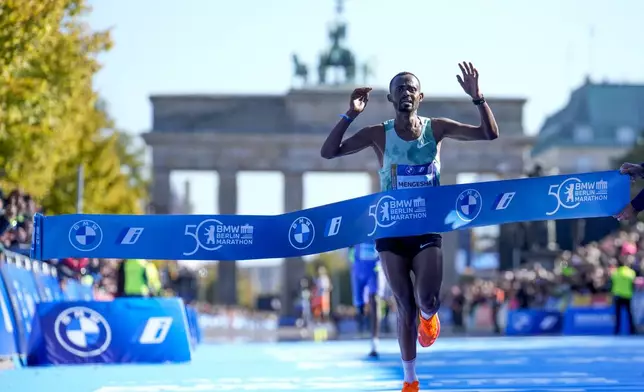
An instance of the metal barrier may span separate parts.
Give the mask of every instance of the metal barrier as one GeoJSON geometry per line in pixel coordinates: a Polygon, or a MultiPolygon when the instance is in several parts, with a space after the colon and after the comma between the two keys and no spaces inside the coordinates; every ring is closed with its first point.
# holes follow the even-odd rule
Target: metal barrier
{"type": "MultiPolygon", "coordinates": [[[[93,287],[73,279],[64,279],[64,285],[60,284],[55,267],[47,263],[35,260],[18,253],[2,250],[0,254],[0,358],[20,358],[24,364],[26,359],[32,359],[35,352],[41,352],[40,359],[45,358],[54,341],[62,344],[58,327],[46,328],[42,326],[59,325],[52,321],[75,309],[83,309],[87,314],[81,315],[73,314],[82,325],[87,325],[86,315],[93,314],[109,330],[108,324],[112,324],[112,331],[104,335],[107,343],[110,339],[115,342],[118,335],[127,336],[141,332],[127,331],[114,320],[127,316],[132,319],[141,318],[140,322],[145,324],[140,340],[151,341],[157,346],[174,343],[175,349],[180,338],[175,337],[171,340],[173,333],[186,334],[185,330],[177,331],[185,327],[189,327],[189,336],[193,345],[199,344],[202,336],[198,321],[199,317],[195,309],[184,305],[176,299],[138,299],[143,302],[134,304],[135,300],[122,300],[112,303],[95,300],[93,287]],[[185,317],[176,315],[177,310],[185,313],[185,317]],[[45,345],[43,338],[51,341],[45,345]],[[155,331],[163,334],[156,336],[155,331]]],[[[71,354],[65,363],[87,362],[87,353],[67,349],[55,354],[57,359],[65,350],[65,355],[71,354]]],[[[169,359],[162,356],[168,353],[166,346],[156,358],[169,359]]],[[[144,354],[150,354],[150,350],[139,350],[144,354]]],[[[71,323],[69,328],[74,329],[76,324],[71,323]]],[[[112,350],[114,345],[105,344],[112,350]]],[[[142,355],[139,359],[144,360],[146,356],[142,355]]],[[[129,326],[135,322],[125,322],[129,326]]],[[[129,338],[121,338],[125,341],[129,338]]]]}

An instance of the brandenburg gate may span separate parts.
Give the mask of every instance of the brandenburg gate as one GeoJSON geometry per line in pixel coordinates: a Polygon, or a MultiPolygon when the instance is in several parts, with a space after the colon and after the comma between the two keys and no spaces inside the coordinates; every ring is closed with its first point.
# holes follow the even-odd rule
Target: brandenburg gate
{"type": "MultiPolygon", "coordinates": [[[[372,180],[372,192],[378,192],[378,162],[371,149],[335,160],[326,160],[320,157],[320,147],[337,120],[339,113],[346,111],[350,89],[322,87],[292,90],[285,95],[230,96],[224,95],[158,96],[151,97],[153,108],[153,126],[151,132],[144,135],[145,142],[152,148],[153,164],[153,178],[152,203],[156,213],[170,213],[170,175],[173,170],[198,170],[217,171],[219,175],[219,214],[235,214],[237,210],[237,171],[281,171],[284,176],[284,211],[289,212],[303,209],[303,173],[312,171],[361,172],[368,173],[372,180]]],[[[521,99],[497,99],[490,97],[488,101],[494,111],[501,133],[500,138],[492,142],[460,142],[445,140],[441,153],[442,170],[441,181],[444,185],[455,184],[457,173],[498,173],[508,177],[520,177],[524,170],[526,154],[532,138],[523,135],[522,114],[525,101],[521,99]]],[[[466,98],[460,99],[435,97],[425,99],[420,108],[420,114],[426,116],[444,116],[470,123],[479,123],[477,108],[466,98]]],[[[374,90],[366,111],[355,121],[349,133],[367,125],[382,122],[393,109],[386,99],[386,91],[374,90]]],[[[220,297],[224,303],[236,303],[236,266],[234,262],[219,263],[219,277],[220,297]]],[[[297,289],[304,274],[304,264],[300,258],[286,260],[283,266],[285,297],[297,289]]],[[[444,234],[445,282],[454,282],[456,278],[453,263],[457,246],[455,232],[444,234]]]]}
{"type": "MultiPolygon", "coordinates": [[[[357,67],[355,57],[343,42],[346,32],[346,23],[339,17],[329,34],[332,45],[320,55],[318,68],[318,84],[312,87],[308,82],[308,68],[293,55],[295,73],[303,82],[301,87],[292,89],[283,95],[152,95],[153,122],[151,131],[144,135],[145,142],[152,148],[153,164],[152,204],[156,213],[170,213],[170,175],[173,170],[198,170],[217,171],[219,175],[219,214],[235,214],[237,210],[237,172],[242,171],[281,171],[284,176],[284,213],[303,209],[303,175],[307,172],[361,172],[370,174],[373,192],[379,191],[378,162],[373,152],[369,150],[338,159],[326,160],[320,157],[320,148],[341,114],[347,110],[350,94],[354,86],[357,67]],[[345,76],[341,82],[329,83],[326,70],[342,71],[345,76]]],[[[499,99],[485,97],[494,111],[501,133],[500,138],[492,142],[458,142],[446,140],[441,151],[441,184],[455,184],[457,173],[496,173],[506,177],[520,177],[523,173],[532,138],[525,136],[522,126],[524,99],[499,99]]],[[[479,124],[479,114],[472,101],[465,96],[460,98],[426,97],[420,107],[419,114],[429,117],[447,117],[468,123],[479,124]]],[[[350,128],[348,135],[364,126],[379,123],[393,116],[393,108],[386,98],[387,90],[373,90],[368,107],[350,128]]],[[[283,263],[282,298],[283,310],[289,312],[305,271],[302,258],[290,258],[283,263]]],[[[220,262],[218,266],[218,298],[225,304],[236,304],[236,262],[220,262]]],[[[457,278],[454,263],[457,246],[457,232],[444,234],[445,285],[454,283],[457,278]]],[[[365,77],[370,72],[367,67],[362,67],[365,77]]],[[[338,15],[342,13],[341,1],[338,5],[338,15]]]]}

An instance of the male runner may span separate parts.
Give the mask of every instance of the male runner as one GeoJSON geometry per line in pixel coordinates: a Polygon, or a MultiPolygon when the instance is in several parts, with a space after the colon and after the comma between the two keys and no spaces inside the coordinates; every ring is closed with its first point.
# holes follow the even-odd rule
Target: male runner
{"type": "MultiPolygon", "coordinates": [[[[381,165],[379,173],[382,191],[421,186],[439,186],[440,164],[439,156],[441,141],[445,138],[467,141],[476,140],[492,140],[498,138],[498,128],[491,110],[479,90],[478,81],[479,73],[470,62],[459,64],[462,75],[457,75],[457,80],[479,111],[481,122],[478,126],[465,124],[445,118],[425,118],[418,115],[417,111],[423,98],[420,82],[416,76],[408,72],[400,72],[390,82],[387,98],[394,106],[395,118],[376,125],[365,127],[343,141],[344,135],[350,124],[366,107],[371,89],[367,87],[354,90],[350,99],[350,108],[335,126],[321,148],[322,158],[330,159],[355,153],[369,147],[373,148],[381,165]],[[421,178],[407,176],[407,170],[414,173],[427,173],[421,178]]],[[[429,233],[413,237],[383,238],[376,241],[381,263],[397,303],[398,337],[404,372],[403,392],[419,392],[419,385],[415,370],[416,337],[423,348],[434,344],[440,332],[440,323],[437,315],[442,278],[441,234],[429,233]],[[412,270],[415,277],[415,285],[410,276],[412,270]]]]}
{"type": "Polygon", "coordinates": [[[365,291],[368,298],[372,348],[369,357],[378,357],[379,316],[377,299],[376,297],[379,291],[378,286],[378,263],[379,259],[378,254],[373,243],[362,243],[349,248],[349,252],[348,257],[351,264],[351,273],[354,305],[357,310],[357,319],[359,331],[362,334],[365,328],[365,291]]]}

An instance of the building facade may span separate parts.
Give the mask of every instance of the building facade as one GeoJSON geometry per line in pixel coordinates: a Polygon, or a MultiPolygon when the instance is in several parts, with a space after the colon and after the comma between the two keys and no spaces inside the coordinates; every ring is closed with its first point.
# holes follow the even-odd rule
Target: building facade
{"type": "Polygon", "coordinates": [[[531,156],[545,168],[556,168],[562,173],[586,172],[616,169],[615,161],[628,152],[640,137],[644,128],[644,85],[630,85],[603,83],[593,83],[587,79],[585,83],[573,92],[566,106],[546,119],[536,139],[531,156]]]}

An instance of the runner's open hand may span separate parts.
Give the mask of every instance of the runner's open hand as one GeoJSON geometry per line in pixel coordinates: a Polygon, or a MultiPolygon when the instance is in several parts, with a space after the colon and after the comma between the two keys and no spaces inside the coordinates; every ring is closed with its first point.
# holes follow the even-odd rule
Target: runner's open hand
{"type": "Polygon", "coordinates": [[[631,178],[632,181],[634,181],[638,178],[643,178],[644,176],[644,167],[638,164],[628,163],[629,162],[622,164],[620,168],[620,173],[623,174],[628,174],[631,178]]]}
{"type": "Polygon", "coordinates": [[[638,214],[633,207],[631,203],[628,203],[622,211],[618,214],[614,216],[618,221],[622,221],[631,222],[638,214]]]}
{"type": "Polygon", "coordinates": [[[351,95],[350,102],[350,110],[356,113],[356,115],[364,111],[365,107],[366,108],[369,97],[369,93],[372,91],[372,87],[361,87],[363,88],[358,88],[353,91],[351,95]]]}
{"type": "Polygon", "coordinates": [[[458,64],[463,76],[457,74],[457,79],[459,83],[465,92],[467,94],[474,99],[480,99],[481,95],[479,90],[478,81],[479,74],[477,69],[473,66],[471,62],[465,62],[458,64]]]}

